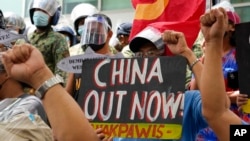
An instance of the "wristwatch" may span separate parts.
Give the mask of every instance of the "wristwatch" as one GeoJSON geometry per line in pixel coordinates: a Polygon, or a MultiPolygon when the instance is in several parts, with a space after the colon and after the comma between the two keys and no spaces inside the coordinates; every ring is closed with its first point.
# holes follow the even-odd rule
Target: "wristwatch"
{"type": "Polygon", "coordinates": [[[56,75],[51,78],[47,80],[36,90],[35,94],[38,98],[43,99],[45,95],[48,90],[49,89],[55,85],[58,84],[63,84],[64,82],[61,76],[57,75],[56,75]]]}

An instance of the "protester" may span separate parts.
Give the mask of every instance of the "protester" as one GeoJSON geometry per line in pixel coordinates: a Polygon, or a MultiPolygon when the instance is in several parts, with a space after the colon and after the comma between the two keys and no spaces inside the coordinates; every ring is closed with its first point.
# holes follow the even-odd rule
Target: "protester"
{"type": "Polygon", "coordinates": [[[83,52],[81,44],[80,42],[86,17],[91,16],[95,14],[99,13],[99,12],[96,7],[91,4],[87,3],[81,3],[77,5],[73,8],[73,9],[71,13],[71,19],[73,22],[74,29],[76,34],[76,42],[77,44],[73,46],[69,49],[70,55],[70,56],[82,54],[84,51],[83,52]]]}
{"type": "MultiPolygon", "coordinates": [[[[107,16],[103,14],[96,14],[88,17],[85,22],[84,27],[84,31],[82,35],[81,44],[82,44],[81,48],[84,52],[87,48],[91,48],[92,51],[98,54],[106,54],[111,55],[113,54],[110,49],[109,46],[109,41],[112,36],[113,33],[111,29],[112,24],[110,18],[107,16]],[[93,24],[98,24],[96,23],[100,24],[97,26],[93,24]],[[102,40],[95,40],[97,39],[101,38],[100,39],[102,40]],[[100,21],[98,21],[98,18],[100,18],[100,21]]],[[[68,80],[65,88],[76,100],[79,94],[79,84],[81,80],[81,74],[69,74],[68,80]]]]}
{"type": "MultiPolygon", "coordinates": [[[[6,71],[1,61],[2,53],[8,50],[4,45],[0,44],[0,108],[0,123],[1,128],[0,135],[2,140],[9,140],[10,138],[14,140],[21,140],[25,139],[32,140],[53,140],[53,136],[50,128],[48,122],[41,100],[34,96],[28,94],[24,92],[24,87],[28,87],[25,83],[16,80],[9,76],[6,71]],[[42,130],[43,134],[37,134],[37,132],[41,132],[42,130]],[[34,128],[34,123],[37,124],[34,128]]],[[[16,21],[12,22],[8,19],[11,17],[8,17],[7,25],[10,26],[11,23],[14,24],[16,21]]],[[[0,27],[4,27],[6,25],[1,25],[0,27]]],[[[1,21],[0,24],[4,24],[1,21]]],[[[17,27],[12,27],[15,28],[17,27]]]]}
{"type": "MultiPolygon", "coordinates": [[[[41,97],[46,112],[52,128],[55,140],[62,141],[75,141],[80,140],[99,141],[96,133],[86,118],[84,114],[78,105],[59,83],[61,81],[52,81],[56,83],[51,83],[50,87],[48,87],[43,91],[39,91],[43,96],[41,97]]],[[[39,88],[49,81],[53,79],[57,80],[52,71],[48,67],[45,63],[42,55],[38,49],[31,45],[27,44],[13,46],[13,50],[8,50],[2,57],[3,63],[8,75],[12,78],[30,85],[37,90],[42,90],[39,88]]]]}
{"type": "MultiPolygon", "coordinates": [[[[95,14],[92,16],[90,16],[85,19],[84,29],[82,34],[81,39],[82,48],[84,52],[83,55],[86,53],[87,54],[93,54],[91,55],[92,57],[90,58],[96,58],[96,56],[101,55],[112,56],[114,55],[109,46],[109,41],[111,38],[113,33],[111,29],[112,25],[111,21],[109,17],[103,14],[95,14]]],[[[79,95],[80,95],[81,82],[83,82],[83,80],[81,80],[81,73],[70,73],[69,76],[66,87],[66,90],[73,96],[75,100],[77,100],[79,95]]],[[[112,137],[110,137],[109,140],[112,140],[112,137]]],[[[97,129],[97,131],[98,131],[103,129],[97,129]]]]}
{"type": "Polygon", "coordinates": [[[83,26],[85,22],[85,18],[88,16],[92,16],[94,14],[100,13],[99,12],[96,7],[91,4],[87,3],[81,3],[77,5],[76,5],[71,12],[71,18],[73,22],[75,33],[76,31],[77,39],[77,43],[79,43],[81,38],[81,35],[83,31],[83,26]]]}
{"type": "Polygon", "coordinates": [[[64,35],[64,37],[65,37],[68,44],[68,47],[70,47],[76,44],[76,37],[74,32],[70,25],[62,24],[58,25],[57,24],[54,28],[53,26],[54,31],[58,32],[64,35]]]}
{"type": "Polygon", "coordinates": [[[12,12],[4,12],[4,17],[7,31],[8,29],[10,33],[11,32],[17,34],[23,34],[25,30],[26,26],[24,19],[19,15],[12,12]]]}
{"type": "MultiPolygon", "coordinates": [[[[28,94],[24,92],[24,87],[28,87],[26,84],[16,80],[9,76],[5,70],[5,69],[0,59],[0,112],[0,121],[1,129],[0,134],[2,140],[7,140],[11,138],[17,140],[22,140],[26,139],[31,140],[53,140],[53,136],[48,122],[47,117],[40,99],[32,95],[28,94]],[[37,132],[42,132],[38,135],[37,132]],[[33,126],[35,122],[36,126],[33,126]]],[[[7,50],[4,46],[0,45],[1,50],[0,54],[7,50]]]]}
{"type": "MultiPolygon", "coordinates": [[[[230,102],[226,92],[224,84],[223,75],[221,68],[222,63],[221,56],[223,44],[223,37],[227,27],[227,15],[224,9],[221,8],[212,10],[208,13],[204,14],[201,18],[201,24],[202,32],[204,36],[206,43],[206,57],[203,69],[199,76],[195,73],[195,69],[200,65],[194,65],[193,69],[192,69],[198,82],[198,85],[201,91],[202,105],[195,105],[198,106],[202,106],[202,114],[205,118],[211,128],[213,129],[219,140],[229,140],[230,134],[229,129],[231,124],[247,124],[239,118],[239,117],[229,110],[230,102]]],[[[175,48],[183,45],[182,44],[184,36],[180,33],[172,31],[167,36],[163,37],[166,42],[169,48],[175,48]]],[[[187,54],[183,51],[178,51],[182,54],[187,54]]],[[[192,128],[196,128],[193,123],[192,128]]],[[[185,100],[187,95],[185,93],[185,100]]],[[[184,106],[186,108],[186,102],[184,106]]],[[[199,62],[195,64],[200,64],[199,62]]],[[[201,67],[197,69],[202,69],[201,67]]],[[[184,114],[185,117],[185,111],[184,114]]]]}
{"type": "MultiPolygon", "coordinates": [[[[238,111],[238,107],[236,104],[236,99],[239,94],[238,85],[238,80],[236,76],[238,72],[238,65],[236,61],[236,57],[235,30],[235,25],[239,23],[240,19],[237,13],[232,11],[227,11],[228,20],[228,24],[223,40],[223,44],[222,59],[223,63],[222,65],[222,69],[224,76],[226,91],[230,99],[231,103],[230,109],[234,112],[239,116],[243,115],[238,111]]],[[[213,132],[209,129],[205,129],[205,132],[201,132],[201,133],[198,138],[207,138],[211,137],[211,136],[209,132],[213,132]]],[[[191,89],[198,89],[198,88],[195,83],[195,79],[193,78],[191,82],[191,89]]],[[[206,54],[205,52],[203,56],[201,59],[202,62],[204,62],[206,54]]],[[[204,45],[205,51],[206,47],[206,43],[205,41],[204,45]]],[[[213,140],[217,140],[213,136],[213,140]]]]}
{"type": "MultiPolygon", "coordinates": [[[[196,73],[196,69],[201,65],[200,61],[194,65],[192,69],[195,75],[199,87],[201,91],[202,105],[195,105],[202,107],[202,114],[219,139],[224,141],[229,140],[230,134],[229,129],[231,124],[247,124],[243,121],[229,109],[230,101],[226,93],[223,76],[222,69],[222,60],[221,60],[223,44],[223,40],[224,34],[226,30],[228,22],[228,18],[226,12],[222,7],[218,9],[213,9],[201,17],[201,27],[206,43],[206,57],[203,68],[202,73],[196,73]]],[[[167,34],[163,38],[166,42],[168,47],[173,49],[174,48],[178,49],[178,47],[183,46],[184,36],[180,33],[172,31],[167,34]]],[[[185,50],[178,50],[180,54],[186,54],[185,50]]],[[[195,124],[189,125],[193,129],[195,124]]],[[[186,106],[185,104],[184,109],[185,110],[186,106]]]]}
{"type": "Polygon", "coordinates": [[[30,43],[39,49],[43,55],[46,63],[53,73],[56,74],[60,75],[64,80],[65,81],[67,77],[67,73],[57,68],[57,63],[62,59],[69,56],[69,53],[66,39],[63,35],[56,32],[52,30],[52,25],[56,25],[59,19],[60,15],[60,6],[59,6],[57,1],[55,0],[32,0],[30,5],[30,9],[29,10],[31,23],[35,25],[36,26],[36,30],[30,36],[30,43]]]}
{"type": "Polygon", "coordinates": [[[229,134],[229,130],[230,124],[245,124],[240,118],[228,109],[230,104],[229,100],[227,95],[226,95],[222,69],[222,60],[221,60],[223,45],[223,40],[224,34],[227,29],[228,23],[228,17],[226,11],[222,8],[214,10],[212,10],[209,14],[205,14],[201,19],[201,26],[202,30],[206,43],[206,58],[204,62],[204,69],[202,75],[202,81],[200,89],[202,93],[203,97],[202,99],[204,104],[203,105],[204,116],[206,117],[210,126],[216,134],[220,140],[229,140],[230,135],[229,134]],[[217,82],[216,84],[211,81],[217,82]]]}
{"type": "MultiPolygon", "coordinates": [[[[236,50],[235,45],[236,47],[235,40],[235,25],[239,23],[240,21],[240,19],[237,13],[232,11],[227,11],[228,18],[229,18],[227,30],[226,29],[225,35],[223,39],[223,58],[222,56],[223,64],[223,69],[222,69],[224,74],[226,89],[228,93],[229,96],[232,95],[232,102],[236,103],[236,94],[234,93],[239,93],[238,90],[238,85],[236,85],[236,82],[231,82],[234,80],[230,80],[230,74],[235,73],[238,71],[238,66],[236,60],[236,50]]],[[[195,81],[192,81],[191,85],[191,89],[198,89],[195,83],[195,81]]],[[[205,55],[203,55],[201,59],[202,61],[203,62],[205,58],[205,55]]],[[[206,43],[204,43],[204,48],[206,48],[206,43]]]]}
{"type": "MultiPolygon", "coordinates": [[[[149,25],[136,35],[131,41],[129,45],[130,49],[134,52],[136,57],[154,57],[163,56],[166,45],[163,41],[169,41],[169,37],[172,33],[171,31],[167,31],[162,33],[155,28],[149,25]]],[[[206,120],[202,117],[201,104],[201,99],[199,91],[186,91],[184,95],[185,96],[184,100],[184,107],[182,131],[182,135],[181,140],[186,141],[194,141],[197,133],[201,129],[207,127],[206,120]]],[[[184,35],[179,33],[180,35],[180,43],[177,47],[168,46],[170,50],[173,54],[177,54],[185,57],[188,61],[192,70],[197,77],[197,79],[200,79],[200,75],[201,73],[202,67],[201,63],[197,61],[197,59],[195,55],[192,51],[187,45],[185,40],[184,35]]],[[[120,138],[114,141],[147,141],[151,140],[160,141],[165,139],[138,139],[124,138],[120,138]]]]}
{"type": "Polygon", "coordinates": [[[123,22],[125,23],[120,23],[122,24],[118,25],[116,33],[116,36],[117,44],[113,46],[115,47],[117,51],[121,52],[123,48],[124,47],[128,45],[129,43],[129,36],[131,31],[132,25],[132,23],[128,22],[123,22]]]}

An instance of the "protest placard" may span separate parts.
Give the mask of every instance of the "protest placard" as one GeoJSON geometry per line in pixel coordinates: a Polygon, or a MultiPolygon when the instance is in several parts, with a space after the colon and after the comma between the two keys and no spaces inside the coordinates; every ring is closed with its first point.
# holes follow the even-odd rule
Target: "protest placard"
{"type": "Polygon", "coordinates": [[[95,128],[103,128],[105,134],[116,137],[137,138],[153,138],[178,139],[181,137],[182,125],[182,115],[184,103],[183,93],[185,88],[186,64],[186,60],[180,56],[168,57],[163,57],[147,58],[101,59],[91,59],[83,61],[81,77],[80,92],[77,101],[87,117],[95,128]]]}

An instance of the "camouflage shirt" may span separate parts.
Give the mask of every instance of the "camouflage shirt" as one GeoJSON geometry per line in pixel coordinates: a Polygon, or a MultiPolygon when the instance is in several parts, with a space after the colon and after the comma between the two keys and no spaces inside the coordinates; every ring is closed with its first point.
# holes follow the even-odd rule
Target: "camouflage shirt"
{"type": "Polygon", "coordinates": [[[60,60],[69,56],[69,52],[67,42],[63,35],[57,32],[54,32],[52,28],[49,28],[48,30],[42,33],[33,32],[30,37],[30,43],[39,49],[43,55],[45,60],[45,62],[54,74],[58,74],[61,76],[62,76],[66,83],[67,73],[57,68],[57,64],[60,60]]]}

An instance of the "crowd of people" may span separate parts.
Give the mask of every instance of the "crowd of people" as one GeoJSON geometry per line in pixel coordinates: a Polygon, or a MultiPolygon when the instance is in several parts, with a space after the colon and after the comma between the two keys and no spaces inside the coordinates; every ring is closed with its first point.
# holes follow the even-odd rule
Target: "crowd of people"
{"type": "MultiPolygon", "coordinates": [[[[81,80],[81,73],[68,73],[57,68],[57,64],[60,60],[72,56],[84,54],[93,54],[93,58],[98,54],[111,57],[116,56],[127,58],[138,57],[157,57],[164,56],[164,52],[168,48],[173,55],[179,55],[185,58],[192,74],[192,80],[188,83],[189,87],[184,91],[184,105],[181,140],[186,141],[216,140],[228,141],[230,136],[230,125],[234,124],[243,125],[249,124],[242,116],[247,114],[242,112],[241,107],[248,102],[247,94],[240,94],[237,80],[231,80],[230,76],[238,72],[238,68],[235,55],[235,25],[240,23],[240,18],[235,11],[231,11],[222,7],[217,7],[206,12],[200,17],[201,32],[198,36],[202,36],[202,41],[200,46],[203,54],[201,58],[188,46],[184,35],[181,31],[168,30],[161,32],[157,29],[151,26],[147,26],[132,38],[129,40],[130,34],[133,24],[129,22],[121,23],[117,29],[117,33],[113,35],[111,18],[97,10],[96,6],[86,3],[82,3],[74,7],[71,14],[73,28],[69,25],[57,25],[59,20],[61,7],[56,0],[32,0],[29,9],[31,23],[36,27],[35,31],[30,34],[28,42],[20,40],[11,41],[12,47],[7,47],[3,44],[0,45],[0,124],[3,128],[0,129],[0,135],[6,140],[11,138],[13,140],[66,141],[78,141],[82,140],[95,141],[99,140],[106,141],[162,141],[165,139],[150,139],[113,137],[106,134],[103,128],[94,129],[77,102],[76,102],[80,93],[80,85],[88,80],[81,80]],[[110,46],[110,40],[112,36],[116,37],[118,43],[114,46],[110,46]]],[[[23,18],[17,14],[9,12],[10,13],[0,11],[0,28],[15,34],[26,34],[25,30],[26,26],[23,18]]]]}

